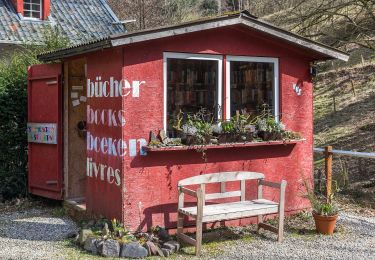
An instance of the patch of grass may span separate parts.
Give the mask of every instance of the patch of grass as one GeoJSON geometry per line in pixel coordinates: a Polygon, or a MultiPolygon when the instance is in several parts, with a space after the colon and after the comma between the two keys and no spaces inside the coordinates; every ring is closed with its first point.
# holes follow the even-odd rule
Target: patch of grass
{"type": "Polygon", "coordinates": [[[243,241],[248,242],[254,242],[255,240],[254,236],[253,236],[249,234],[245,234],[242,238],[243,241]]]}
{"type": "Polygon", "coordinates": [[[360,130],[365,131],[375,131],[375,123],[371,124],[365,125],[359,128],[360,130]]]}
{"type": "Polygon", "coordinates": [[[65,208],[63,207],[57,207],[52,210],[52,215],[55,217],[62,217],[66,216],[67,213],[65,208]]]}

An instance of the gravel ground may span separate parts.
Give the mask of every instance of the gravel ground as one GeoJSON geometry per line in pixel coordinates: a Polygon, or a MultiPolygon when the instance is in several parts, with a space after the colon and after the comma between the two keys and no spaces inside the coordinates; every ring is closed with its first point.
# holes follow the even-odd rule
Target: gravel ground
{"type": "Polygon", "coordinates": [[[248,242],[240,240],[238,240],[222,249],[224,253],[214,259],[375,259],[375,217],[365,217],[349,213],[342,212],[338,221],[340,232],[335,234],[333,237],[312,234],[299,235],[296,233],[287,232],[285,241],[282,243],[276,243],[273,236],[268,233],[264,232],[255,239],[248,242]]]}
{"type": "Polygon", "coordinates": [[[25,210],[12,212],[4,212],[0,213],[0,259],[64,259],[64,250],[63,240],[71,233],[78,230],[77,227],[73,221],[66,217],[52,217],[51,210],[43,209],[29,209],[25,210]]]}
{"type": "MultiPolygon", "coordinates": [[[[274,235],[269,232],[265,231],[258,235],[249,228],[235,228],[235,232],[248,233],[246,237],[212,244],[204,244],[202,258],[207,259],[375,259],[375,216],[370,214],[346,211],[340,213],[340,218],[338,222],[338,232],[333,237],[316,235],[313,229],[313,223],[311,219],[306,223],[300,220],[287,220],[286,235],[284,243],[276,243],[274,235]]],[[[43,208],[31,208],[8,212],[0,210],[0,259],[69,259],[73,255],[78,259],[90,259],[93,257],[73,248],[68,249],[64,240],[70,234],[78,230],[74,222],[67,217],[55,217],[52,209],[43,208]],[[69,255],[68,251],[74,253],[69,255]]],[[[191,254],[187,255],[182,252],[175,257],[181,259],[194,258],[191,254]]]]}

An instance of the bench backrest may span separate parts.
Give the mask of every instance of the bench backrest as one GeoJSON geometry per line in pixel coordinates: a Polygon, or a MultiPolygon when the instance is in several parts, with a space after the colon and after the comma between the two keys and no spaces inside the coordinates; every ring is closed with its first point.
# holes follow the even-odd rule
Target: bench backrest
{"type": "MultiPolygon", "coordinates": [[[[262,173],[252,172],[238,171],[236,172],[223,172],[217,173],[207,174],[196,176],[181,180],[178,182],[178,186],[183,190],[182,186],[195,185],[201,185],[200,189],[203,194],[203,201],[236,197],[241,197],[241,201],[245,201],[245,180],[258,180],[258,186],[260,181],[264,179],[264,175],[262,173]],[[220,193],[215,193],[205,194],[205,185],[212,183],[221,183],[220,193]],[[230,182],[233,181],[240,181],[240,190],[227,192],[225,186],[226,182],[230,182]]],[[[258,187],[258,197],[260,192],[258,187]]],[[[184,188],[186,190],[190,190],[185,188],[184,188]]]]}
{"type": "Polygon", "coordinates": [[[201,184],[217,183],[235,181],[247,180],[260,179],[264,179],[264,174],[255,172],[238,171],[236,172],[224,172],[208,174],[200,175],[181,180],[178,182],[178,186],[183,186],[201,184]]]}

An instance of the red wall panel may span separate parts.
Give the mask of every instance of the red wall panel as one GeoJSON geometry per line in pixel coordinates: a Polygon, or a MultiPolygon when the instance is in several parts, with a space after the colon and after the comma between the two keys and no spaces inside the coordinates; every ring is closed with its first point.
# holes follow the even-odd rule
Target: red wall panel
{"type": "MultiPolygon", "coordinates": [[[[307,141],[291,146],[282,146],[222,149],[220,151],[208,150],[206,162],[201,158],[201,154],[193,151],[181,151],[158,153],[150,153],[146,156],[124,157],[123,174],[124,190],[123,211],[125,224],[130,225],[134,229],[139,228],[143,229],[158,225],[175,227],[177,200],[177,180],[200,174],[235,170],[258,171],[264,173],[267,180],[274,181],[287,180],[286,203],[286,211],[293,211],[309,207],[308,202],[301,198],[300,175],[312,176],[312,151],[313,139],[312,104],[313,100],[311,79],[309,73],[309,62],[315,58],[312,54],[290,45],[249,30],[244,30],[240,25],[233,28],[224,28],[178,36],[125,46],[123,59],[124,65],[123,76],[130,81],[141,80],[147,83],[140,89],[140,98],[125,98],[123,106],[127,112],[126,124],[123,130],[125,140],[143,138],[148,139],[149,131],[156,131],[163,128],[163,51],[175,52],[206,53],[228,55],[237,55],[275,57],[279,58],[280,72],[280,107],[282,118],[288,129],[300,132],[307,141]],[[302,96],[297,96],[292,87],[294,82],[302,87],[302,96]]],[[[274,198],[278,194],[271,190],[265,190],[265,197],[274,198]]],[[[255,194],[255,189],[249,182],[249,197],[255,194]]]]}
{"type": "MultiPolygon", "coordinates": [[[[87,174],[87,184],[86,197],[87,209],[97,215],[102,215],[108,218],[113,218],[122,219],[122,210],[121,206],[123,191],[123,183],[118,184],[115,176],[117,172],[121,179],[122,163],[122,158],[112,150],[110,142],[117,143],[122,137],[122,129],[120,125],[115,126],[113,123],[109,124],[110,118],[108,115],[113,115],[113,111],[117,111],[121,110],[123,101],[121,97],[99,97],[88,95],[87,98],[88,114],[92,113],[87,119],[87,137],[99,140],[105,140],[103,143],[104,150],[100,150],[102,143],[98,142],[97,150],[88,148],[87,153],[87,159],[94,164],[91,164],[91,170],[87,174]],[[97,121],[95,121],[95,117],[92,114],[97,114],[97,121]],[[98,173],[95,173],[95,167],[98,167],[98,173]],[[100,121],[103,115],[104,121],[100,121]]],[[[123,63],[122,58],[122,50],[119,49],[115,50],[109,50],[96,52],[87,56],[87,78],[93,85],[110,81],[111,77],[115,79],[121,80],[123,63]]]]}
{"type": "MultiPolygon", "coordinates": [[[[313,139],[312,104],[313,100],[311,79],[309,73],[309,62],[318,57],[309,52],[249,30],[236,26],[172,37],[100,51],[87,55],[87,75],[91,83],[109,82],[111,77],[115,80],[126,82],[129,92],[123,97],[88,97],[87,104],[94,111],[121,110],[126,121],[123,127],[88,122],[88,130],[89,136],[123,141],[126,146],[124,156],[116,156],[88,149],[87,156],[92,162],[121,170],[121,186],[107,180],[108,174],[104,171],[104,180],[93,174],[87,178],[87,209],[99,215],[103,215],[109,218],[120,218],[134,230],[150,228],[157,225],[175,227],[177,203],[177,182],[182,179],[199,174],[238,170],[263,172],[267,180],[280,182],[283,178],[288,181],[286,196],[286,210],[290,212],[309,207],[309,202],[301,198],[301,188],[299,180],[302,173],[307,177],[312,177],[312,151],[313,139]],[[140,156],[139,145],[148,139],[150,131],[157,131],[163,128],[163,55],[164,51],[214,54],[274,57],[279,58],[280,83],[280,107],[282,120],[286,125],[287,129],[300,132],[306,141],[293,145],[285,146],[249,147],[208,150],[206,161],[202,159],[202,154],[194,151],[181,151],[157,153],[150,153],[146,156],[140,156]],[[292,87],[294,82],[302,87],[302,96],[297,96],[292,87]],[[139,88],[139,96],[133,93],[134,86],[144,81],[139,88]],[[132,143],[136,143],[137,155],[132,154],[132,143]]],[[[248,182],[248,199],[255,196],[254,183],[248,182]]],[[[264,193],[266,198],[277,198],[278,193],[267,188],[264,193]]],[[[234,183],[228,186],[228,190],[238,188],[238,184],[234,183]]],[[[217,185],[208,187],[208,191],[219,189],[217,185]]],[[[239,222],[245,224],[248,220],[239,222]]]]}

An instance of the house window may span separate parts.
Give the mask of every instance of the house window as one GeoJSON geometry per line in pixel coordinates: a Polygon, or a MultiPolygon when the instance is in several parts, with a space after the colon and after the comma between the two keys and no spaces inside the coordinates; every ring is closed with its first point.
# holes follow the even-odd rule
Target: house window
{"type": "Polygon", "coordinates": [[[24,0],[24,12],[23,16],[26,18],[37,19],[42,19],[42,0],[24,0]]]}
{"type": "Polygon", "coordinates": [[[226,68],[225,111],[222,111],[222,98],[223,88],[222,84],[223,72],[222,66],[223,56],[219,55],[187,54],[183,53],[164,53],[164,128],[170,137],[175,136],[175,131],[173,127],[177,115],[181,111],[186,114],[198,112],[202,107],[216,119],[221,120],[223,114],[228,121],[238,111],[245,110],[253,115],[258,115],[265,109],[272,113],[278,121],[279,115],[279,67],[277,58],[266,58],[242,56],[226,56],[226,68]]]}
{"type": "Polygon", "coordinates": [[[244,109],[253,115],[258,115],[265,109],[272,113],[277,120],[279,115],[278,100],[279,99],[278,86],[279,82],[278,77],[278,59],[272,58],[246,57],[242,56],[228,56],[226,64],[226,119],[228,119],[236,114],[236,112],[244,109]]]}
{"type": "Polygon", "coordinates": [[[169,136],[174,136],[175,132],[173,125],[177,115],[181,111],[186,114],[195,113],[204,108],[206,112],[212,114],[214,118],[221,119],[222,79],[222,56],[212,55],[184,54],[178,53],[164,53],[164,73],[165,91],[164,95],[166,98],[164,106],[164,113],[166,116],[164,119],[164,127],[167,131],[169,136]]]}

